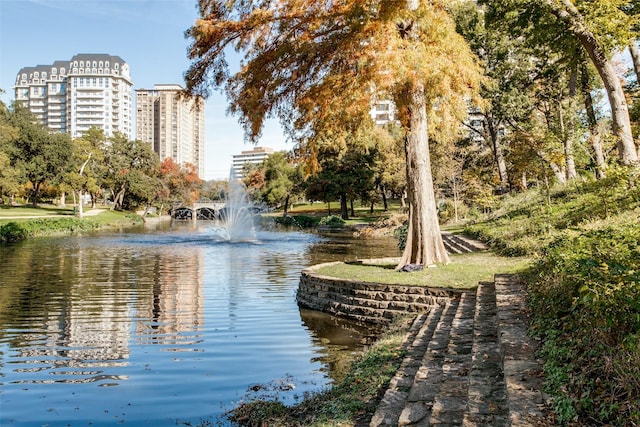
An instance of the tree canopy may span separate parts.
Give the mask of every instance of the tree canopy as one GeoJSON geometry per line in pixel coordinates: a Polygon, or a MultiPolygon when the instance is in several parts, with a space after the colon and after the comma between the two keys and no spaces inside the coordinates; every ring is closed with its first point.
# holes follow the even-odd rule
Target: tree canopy
{"type": "Polygon", "coordinates": [[[265,118],[272,116],[280,117],[293,141],[309,145],[307,152],[313,157],[316,140],[333,131],[357,130],[363,120],[370,120],[369,111],[376,98],[392,99],[398,108],[400,121],[407,130],[407,167],[410,220],[408,244],[401,263],[431,264],[448,260],[439,232],[428,151],[427,113],[465,115],[469,97],[473,96],[480,77],[479,68],[466,42],[457,34],[445,1],[376,1],[348,0],[331,2],[321,1],[228,1],[200,0],[199,5],[200,18],[186,33],[193,40],[188,54],[193,62],[185,76],[189,93],[207,96],[212,88],[223,86],[230,100],[230,112],[239,114],[248,139],[253,140],[259,137],[265,118]],[[226,57],[229,48],[240,52],[244,59],[239,70],[233,74],[229,69],[226,57]]]}

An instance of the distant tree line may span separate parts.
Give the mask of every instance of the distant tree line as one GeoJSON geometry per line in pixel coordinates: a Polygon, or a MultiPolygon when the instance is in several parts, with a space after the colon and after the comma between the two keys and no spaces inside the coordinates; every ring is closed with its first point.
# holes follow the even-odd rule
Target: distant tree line
{"type": "Polygon", "coordinates": [[[173,204],[191,203],[199,198],[201,181],[192,165],[180,166],[168,158],[161,161],[150,145],[138,140],[132,141],[118,132],[112,137],[106,137],[101,129],[91,128],[79,138],[72,139],[69,134],[49,131],[23,104],[15,103],[8,107],[0,102],[0,201],[12,203],[22,197],[36,208],[42,198],[65,205],[70,195],[82,215],[83,200],[88,198],[93,206],[100,202],[107,203],[115,210],[145,210],[152,206],[158,207],[161,211],[173,204]]]}

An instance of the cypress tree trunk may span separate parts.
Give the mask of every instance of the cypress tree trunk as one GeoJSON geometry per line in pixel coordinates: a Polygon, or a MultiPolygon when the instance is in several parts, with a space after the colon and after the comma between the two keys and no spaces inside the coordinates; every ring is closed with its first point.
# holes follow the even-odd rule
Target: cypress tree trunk
{"type": "Polygon", "coordinates": [[[438,220],[430,161],[427,124],[426,105],[424,87],[421,82],[417,82],[410,90],[409,127],[405,143],[407,186],[409,205],[409,222],[406,245],[401,259],[397,268],[399,269],[408,264],[432,265],[438,263],[447,263],[449,258],[443,243],[438,220]]]}

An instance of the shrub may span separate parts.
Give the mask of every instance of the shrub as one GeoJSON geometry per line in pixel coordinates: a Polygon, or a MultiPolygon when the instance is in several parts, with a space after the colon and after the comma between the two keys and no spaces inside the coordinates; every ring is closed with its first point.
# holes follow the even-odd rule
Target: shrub
{"type": "Polygon", "coordinates": [[[10,222],[0,227],[0,244],[11,243],[16,243],[22,241],[26,239],[28,235],[27,231],[15,222],[10,222]]]}
{"type": "Polygon", "coordinates": [[[328,226],[333,227],[339,227],[344,226],[345,222],[341,217],[334,215],[330,215],[320,219],[319,224],[320,225],[328,226]]]}
{"type": "Polygon", "coordinates": [[[304,215],[291,215],[293,216],[279,217],[275,217],[274,221],[278,224],[286,226],[293,226],[301,228],[308,228],[315,227],[319,223],[320,219],[315,217],[304,215]]]}
{"type": "Polygon", "coordinates": [[[640,421],[640,365],[640,289],[640,224],[619,224],[601,229],[588,231],[577,237],[558,239],[550,246],[529,274],[531,305],[534,316],[534,329],[544,342],[543,355],[547,362],[545,366],[549,390],[555,397],[556,412],[562,422],[569,422],[574,415],[583,420],[592,419],[602,424],[631,425],[640,421]]]}

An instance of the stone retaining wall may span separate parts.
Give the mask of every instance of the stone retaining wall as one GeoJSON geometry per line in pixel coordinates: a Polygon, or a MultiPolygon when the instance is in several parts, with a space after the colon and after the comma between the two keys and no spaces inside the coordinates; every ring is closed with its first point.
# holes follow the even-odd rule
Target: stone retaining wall
{"type": "Polygon", "coordinates": [[[300,306],[329,313],[337,316],[346,317],[366,322],[381,324],[387,323],[395,316],[408,313],[429,312],[433,307],[443,305],[452,299],[458,299],[463,291],[453,289],[433,288],[418,286],[392,285],[381,284],[336,278],[317,274],[315,270],[340,262],[315,265],[302,271],[297,296],[297,301],[300,306]]]}

